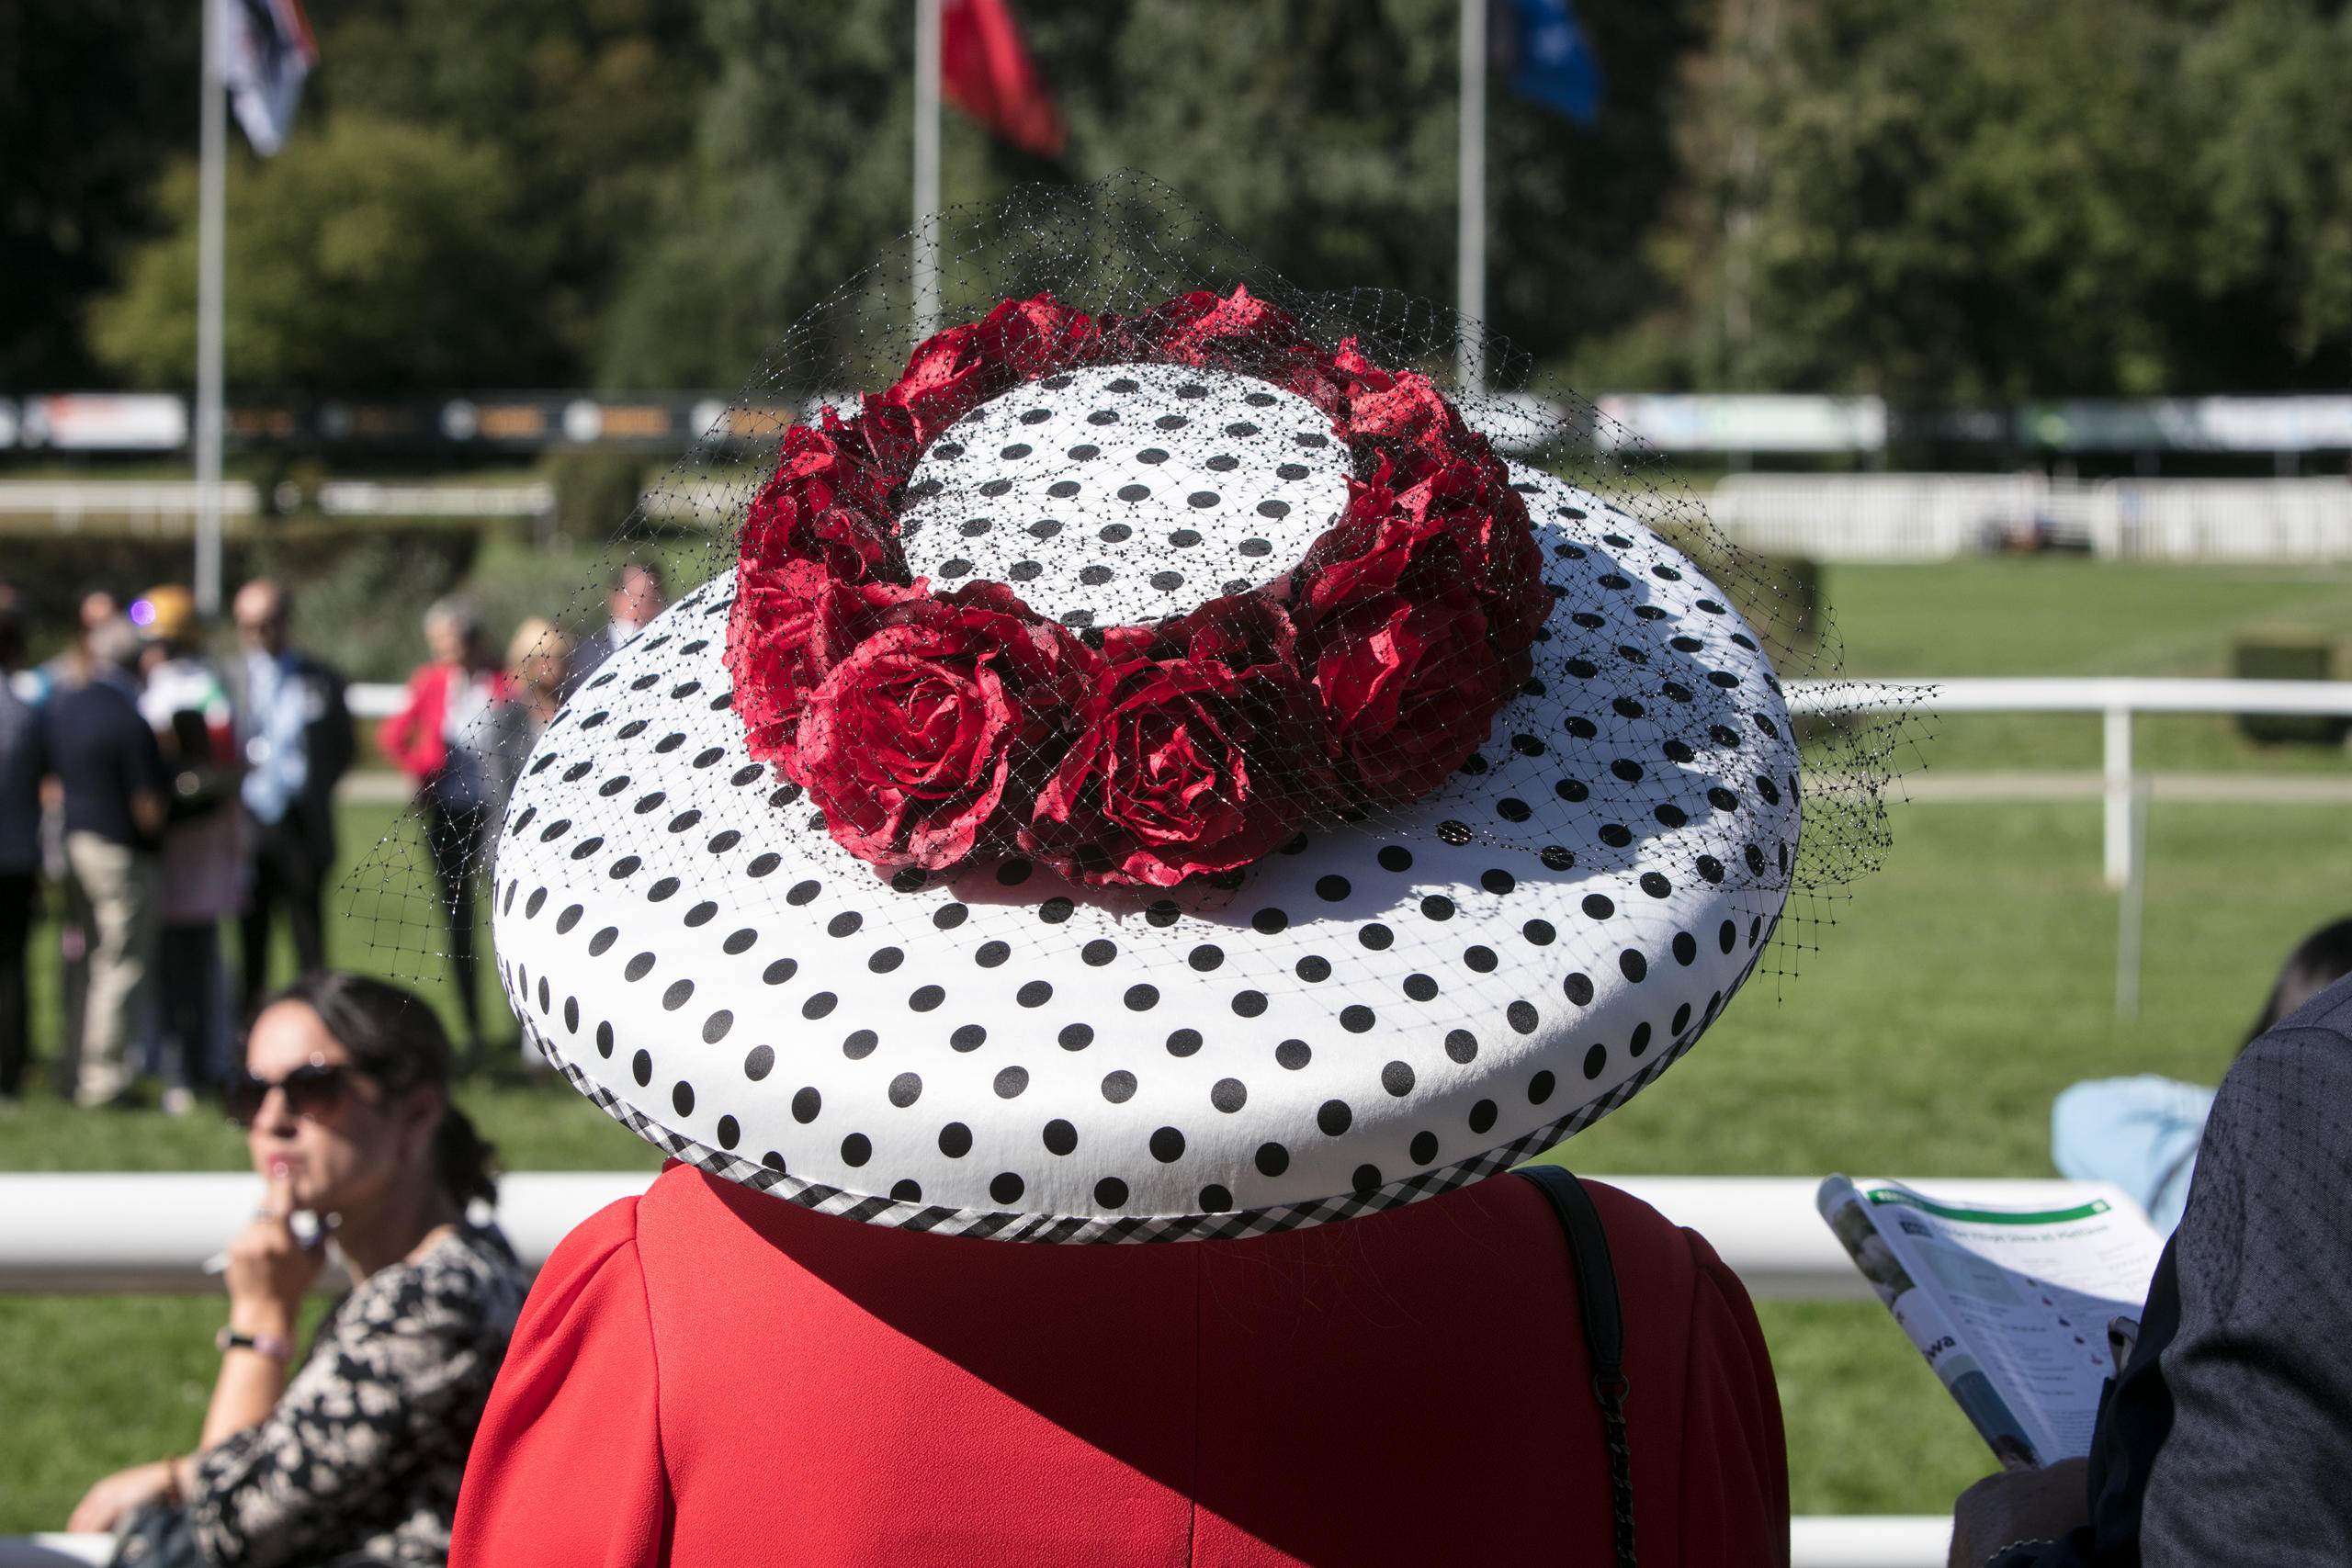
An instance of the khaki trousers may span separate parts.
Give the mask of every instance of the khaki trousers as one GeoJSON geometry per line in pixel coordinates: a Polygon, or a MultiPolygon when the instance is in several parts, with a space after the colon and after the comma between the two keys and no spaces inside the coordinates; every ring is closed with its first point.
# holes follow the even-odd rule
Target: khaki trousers
{"type": "Polygon", "coordinates": [[[66,840],[67,861],[91,905],[94,925],[75,1095],[76,1103],[90,1107],[114,1099],[128,1087],[127,1053],[132,1043],[141,1038],[150,1010],[160,949],[161,866],[157,854],[86,832],[74,832],[66,840]]]}

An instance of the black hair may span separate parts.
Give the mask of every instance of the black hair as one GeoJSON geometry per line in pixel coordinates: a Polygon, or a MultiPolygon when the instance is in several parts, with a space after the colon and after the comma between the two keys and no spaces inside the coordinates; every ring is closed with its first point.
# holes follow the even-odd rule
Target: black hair
{"type": "Polygon", "coordinates": [[[2280,970],[2260,1016],[2246,1040],[2249,1044],[2322,991],[2352,972],[2352,919],[2345,919],[2312,932],[2293,951],[2280,970]]]}
{"type": "Polygon", "coordinates": [[[300,1002],[312,1009],[328,1032],[350,1054],[358,1068],[380,1083],[390,1096],[428,1084],[441,1090],[444,1109],[432,1143],[435,1174],[441,1188],[460,1205],[475,1199],[495,1203],[494,1145],[484,1140],[448,1094],[454,1055],[445,1029],[433,1009],[409,990],[375,978],[322,969],[307,973],[265,1003],[300,1002]]]}

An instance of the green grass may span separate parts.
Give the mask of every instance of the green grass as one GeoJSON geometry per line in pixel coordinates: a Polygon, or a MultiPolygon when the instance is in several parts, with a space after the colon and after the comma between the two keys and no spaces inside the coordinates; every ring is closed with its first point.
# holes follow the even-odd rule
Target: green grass
{"type": "MultiPolygon", "coordinates": [[[[2116,900],[2100,886],[2095,804],[1898,806],[1888,866],[1855,891],[1784,925],[1794,979],[1760,973],[1749,994],[1666,1081],[1560,1151],[1581,1172],[2048,1176],[2048,1105],[2058,1089],[2081,1077],[2148,1069],[2211,1083],[2224,1070],[2283,955],[2300,936],[2352,905],[2352,843],[2333,809],[2158,803],[2151,811],[2143,1012],[2130,1022],[2113,1016],[2116,900]]],[[[2323,630],[2352,623],[2352,576],[2232,574],[2028,559],[1836,570],[1828,581],[1856,674],[2225,673],[2232,637],[2296,620],[2323,630]]],[[[200,1421],[220,1305],[205,1298],[0,1299],[0,1530],[53,1528],[90,1480],[108,1468],[189,1445],[200,1421]]],[[[1991,1461],[1933,1378],[1877,1305],[1768,1303],[1758,1305],[1780,1379],[1799,1512],[1938,1512],[1991,1461]]],[[[0,1128],[0,1168],[235,1168],[239,1141],[216,1121],[78,1113],[42,1097],[0,1128]]],[[[462,1084],[458,1095],[518,1168],[653,1168],[653,1152],[557,1085],[509,1066],[462,1084]]],[[[2097,766],[2097,720],[1948,722],[1924,751],[1937,769],[2097,766]]],[[[2342,754],[2316,748],[2253,747],[2222,720],[2181,719],[2143,733],[2143,762],[2169,768],[2341,769],[2342,754]]],[[[455,996],[410,937],[403,954],[392,926],[345,921],[331,938],[338,962],[409,976],[452,1018],[455,996]]],[[[345,813],[356,854],[395,828],[396,812],[376,807],[345,813]]],[[[53,965],[36,961],[42,1016],[51,1016],[53,965]]]]}

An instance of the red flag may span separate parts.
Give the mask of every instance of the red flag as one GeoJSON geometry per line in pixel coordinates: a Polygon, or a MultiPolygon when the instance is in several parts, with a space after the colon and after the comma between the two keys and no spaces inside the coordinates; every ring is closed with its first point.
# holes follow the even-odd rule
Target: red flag
{"type": "Polygon", "coordinates": [[[1044,158],[1058,158],[1065,146],[1065,129],[1059,111],[1045,89],[1004,0],[943,0],[941,41],[943,86],[946,96],[996,136],[1044,158]]]}

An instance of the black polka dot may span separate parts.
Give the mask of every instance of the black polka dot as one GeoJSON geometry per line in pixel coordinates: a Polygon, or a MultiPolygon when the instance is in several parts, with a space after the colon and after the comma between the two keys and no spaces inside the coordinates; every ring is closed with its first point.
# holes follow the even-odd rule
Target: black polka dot
{"type": "Polygon", "coordinates": [[[1584,1077],[1589,1080],[1597,1078],[1605,1068],[1607,1061],[1607,1051],[1604,1045],[1597,1043],[1589,1047],[1585,1055],[1582,1068],[1584,1077]]]}
{"type": "Polygon", "coordinates": [[[1584,913],[1593,920],[1605,920],[1612,917],[1615,911],[1615,904],[1606,897],[1599,894],[1589,894],[1583,898],[1581,907],[1584,913]]]}
{"type": "Polygon", "coordinates": [[[1401,846],[1391,845],[1382,848],[1376,856],[1379,864],[1385,869],[1396,873],[1402,873],[1410,869],[1413,863],[1413,858],[1409,851],[1401,846]]]}
{"type": "Polygon", "coordinates": [[[649,902],[657,903],[664,902],[677,893],[682,886],[679,879],[673,876],[658,879],[649,889],[647,896],[649,902]]]}
{"type": "Polygon", "coordinates": [[[854,1168],[862,1167],[871,1158],[872,1147],[870,1140],[865,1134],[853,1133],[843,1139],[840,1151],[842,1163],[854,1168]]]}
{"type": "Polygon", "coordinates": [[[1475,1103],[1468,1113],[1467,1122],[1474,1133],[1483,1134],[1491,1130],[1497,1120],[1498,1113],[1498,1108],[1492,1100],[1482,1099],[1475,1103]]]}
{"type": "Polygon", "coordinates": [[[1416,1075],[1410,1065],[1401,1060],[1392,1060],[1383,1067],[1380,1077],[1383,1089],[1392,1096],[1402,1098],[1410,1094],[1416,1085],[1416,1075]]]}
{"type": "Polygon", "coordinates": [[[1158,1004],[1159,994],[1157,987],[1148,984],[1138,984],[1128,988],[1124,995],[1124,1003],[1131,1011],[1148,1011],[1158,1004]]]}
{"type": "Polygon", "coordinates": [[[596,932],[590,940],[587,951],[592,957],[600,956],[613,946],[617,940],[619,934],[616,928],[606,927],[596,932]]]}
{"type": "Polygon", "coordinates": [[[1261,1145],[1255,1152],[1254,1164],[1260,1174],[1268,1178],[1279,1178],[1287,1170],[1290,1157],[1286,1146],[1275,1142],[1267,1142],[1261,1145]]]}
{"type": "Polygon", "coordinates": [[[554,928],[559,935],[567,934],[577,926],[585,912],[582,906],[576,904],[567,907],[558,918],[554,928]]]}
{"type": "Polygon", "coordinates": [[[1261,908],[1252,918],[1252,928],[1261,934],[1270,935],[1279,933],[1286,928],[1289,922],[1286,913],[1276,908],[1261,908]]]}
{"type": "Polygon", "coordinates": [[[1528,1095],[1531,1103],[1539,1105],[1544,1103],[1551,1096],[1555,1086],[1555,1076],[1549,1071],[1538,1071],[1529,1082],[1528,1095]]]}
{"type": "Polygon", "coordinates": [[[739,955],[753,945],[759,937],[755,930],[745,928],[732,932],[722,944],[724,952],[730,956],[739,955]]]}
{"type": "Polygon", "coordinates": [[[1539,1012],[1532,1004],[1521,999],[1511,1002],[1506,1010],[1507,1021],[1515,1031],[1522,1034],[1533,1032],[1539,1022],[1539,1012]]]}
{"type": "Polygon", "coordinates": [[[1476,1036],[1466,1030],[1456,1029],[1449,1032],[1445,1039],[1444,1047],[1448,1057],[1457,1064],[1465,1065],[1475,1059],[1478,1051],[1478,1043],[1476,1036]]]}
{"type": "Polygon", "coordinates": [[[976,1023],[966,1023],[954,1030],[950,1036],[951,1048],[960,1053],[965,1053],[977,1049],[986,1042],[988,1032],[985,1026],[976,1023]]]}
{"type": "Polygon", "coordinates": [[[1010,1100],[1020,1096],[1029,1085],[1030,1076],[1025,1068],[1014,1066],[1001,1069],[992,1079],[992,1089],[999,1098],[1010,1100]]]}
{"type": "Polygon", "coordinates": [[[1440,921],[1450,919],[1455,911],[1455,907],[1450,898],[1435,895],[1423,898],[1420,908],[1425,918],[1440,921]]]}
{"type": "Polygon", "coordinates": [[[1182,1028],[1172,1032],[1166,1039],[1166,1048],[1170,1055],[1181,1057],[1187,1057],[1197,1053],[1202,1047],[1204,1037],[1197,1030],[1182,1028]]]}
{"type": "Polygon", "coordinates": [[[1515,888],[1516,881],[1510,873],[1498,868],[1487,870],[1481,876],[1481,885],[1487,892],[1499,896],[1510,894],[1515,888]]]}
{"type": "Polygon", "coordinates": [[[1365,925],[1359,930],[1358,940],[1363,946],[1371,951],[1385,951],[1394,943],[1394,932],[1385,925],[1375,922],[1365,925]]]}
{"type": "Polygon", "coordinates": [[[1303,1040],[1291,1039],[1282,1042],[1275,1049],[1275,1058],[1278,1065],[1287,1070],[1300,1070],[1306,1066],[1312,1059],[1312,1048],[1303,1040]]]}
{"type": "Polygon", "coordinates": [[[821,1109],[821,1094],[813,1087],[804,1087],[795,1093],[790,1104],[790,1111],[795,1121],[802,1124],[812,1122],[818,1116],[821,1109]]]}
{"type": "Polygon", "coordinates": [[[898,1074],[889,1084],[887,1094],[890,1103],[895,1107],[902,1109],[911,1106],[919,1100],[922,1089],[922,1081],[919,1074],[910,1071],[898,1074]]]}
{"type": "Polygon", "coordinates": [[[802,1011],[804,1017],[813,1021],[829,1016],[838,1005],[838,996],[834,993],[827,991],[815,993],[804,1001],[802,1011]]]}
{"type": "Polygon", "coordinates": [[[1117,1070],[1105,1075],[1101,1083],[1101,1091],[1105,1100],[1114,1104],[1123,1104],[1132,1098],[1136,1090],[1136,1079],[1133,1072],[1117,1070]]]}
{"type": "Polygon", "coordinates": [[[1325,1101],[1317,1111],[1317,1123],[1318,1128],[1326,1136],[1336,1137],[1345,1134],[1352,1123],[1352,1111],[1344,1100],[1334,1099],[1325,1101]]]}
{"type": "Polygon", "coordinates": [[[942,1127],[937,1137],[937,1145],[943,1155],[951,1159],[962,1157],[968,1153],[973,1144],[973,1135],[967,1125],[959,1122],[952,1122],[942,1127]]]}
{"type": "Polygon", "coordinates": [[[1498,955],[1490,949],[1481,944],[1473,946],[1465,950],[1464,959],[1465,965],[1475,972],[1483,974],[1494,972],[1499,964],[1498,955]]]}
{"type": "Polygon", "coordinates": [[[1116,1210],[1125,1206],[1129,1195],[1127,1185],[1117,1178],[1105,1177],[1096,1183],[1093,1191],[1094,1200],[1098,1207],[1108,1210],[1116,1210]]]}
{"type": "Polygon", "coordinates": [[[974,953],[974,962],[981,967],[991,968],[1001,965],[1008,960],[1012,951],[1008,943],[1001,940],[991,940],[981,944],[974,953]]]}
{"type": "Polygon", "coordinates": [[[1222,949],[1213,944],[1201,944],[1191,951],[1187,960],[1190,967],[1198,972],[1205,973],[1213,971],[1222,964],[1225,955],[1222,949]]]}
{"type": "Polygon", "coordinates": [[[1042,1131],[1042,1140],[1048,1152],[1057,1156],[1067,1156],[1074,1151],[1079,1141],[1075,1126],[1066,1119],[1056,1118],[1046,1122],[1042,1131]]]}
{"type": "Polygon", "coordinates": [[[1402,988],[1407,997],[1414,1001],[1424,1002],[1433,999],[1439,993],[1440,988],[1435,979],[1428,975],[1416,973],[1408,976],[1403,983],[1402,988]]]}
{"type": "Polygon", "coordinates": [[[1074,1052],[1084,1049],[1093,1042],[1094,1031],[1091,1026],[1081,1022],[1066,1025],[1057,1034],[1057,1043],[1063,1050],[1074,1052]]]}
{"type": "Polygon", "coordinates": [[[1677,932],[1672,941],[1671,949],[1679,964],[1688,967],[1694,963],[1697,955],[1697,942],[1690,932],[1677,932]]]}
{"type": "Polygon", "coordinates": [[[1357,1003],[1342,1009],[1339,1018],[1342,1027],[1351,1032],[1359,1033],[1366,1032],[1373,1028],[1376,1021],[1373,1009],[1357,1003]]]}
{"type": "Polygon", "coordinates": [[[651,1074],[651,1058],[647,1051],[640,1049],[634,1054],[631,1064],[632,1076],[641,1088],[650,1084],[651,1074]]]}
{"type": "Polygon", "coordinates": [[[716,1130],[719,1145],[722,1149],[730,1151],[736,1147],[741,1138],[740,1125],[733,1115],[722,1115],[718,1122],[716,1130]]]}
{"type": "Polygon", "coordinates": [[[594,1035],[600,1056],[609,1059],[614,1050],[615,1037],[611,1024],[607,1021],[600,1021],[594,1035]]]}
{"type": "Polygon", "coordinates": [[[855,911],[845,911],[833,917],[828,923],[827,930],[829,936],[842,938],[853,934],[863,926],[863,915],[855,911]]]}
{"type": "Polygon", "coordinates": [[[1432,1132],[1423,1131],[1415,1134],[1408,1146],[1409,1156],[1418,1165],[1425,1167],[1433,1163],[1437,1158],[1440,1145],[1436,1135],[1432,1132]]]}
{"type": "Polygon", "coordinates": [[[780,1175],[786,1173],[786,1164],[780,1153],[770,1149],[762,1156],[761,1163],[763,1168],[780,1175]]]}
{"type": "Polygon", "coordinates": [[[1021,859],[1011,859],[1000,864],[996,872],[996,880],[1002,886],[1017,886],[1026,881],[1032,874],[1034,867],[1030,862],[1021,859]]]}
{"type": "Polygon", "coordinates": [[[844,1038],[842,1048],[845,1057],[852,1060],[861,1060],[872,1054],[878,1044],[878,1034],[870,1029],[861,1029],[854,1032],[844,1038]]]}
{"type": "Polygon", "coordinates": [[[786,904],[796,907],[805,906],[818,897],[820,890],[820,884],[813,880],[806,880],[796,885],[786,894],[786,904]]]}
{"type": "Polygon", "coordinates": [[[1261,1015],[1268,1010],[1268,998],[1262,992],[1244,989],[1233,997],[1231,1004],[1233,1011],[1240,1017],[1254,1018],[1261,1015]]]}
{"type": "Polygon", "coordinates": [[[1679,1036],[1688,1025],[1691,1010],[1690,1004],[1686,1002],[1679,1005],[1669,1026],[1671,1032],[1679,1036]]]}
{"type": "Polygon", "coordinates": [[[867,966],[871,972],[881,974],[893,972],[902,964],[905,957],[904,951],[894,945],[876,950],[867,960],[867,966]]]}
{"type": "Polygon", "coordinates": [[[1335,902],[1343,900],[1349,897],[1351,891],[1351,885],[1345,877],[1335,874],[1320,877],[1316,885],[1316,891],[1318,897],[1327,901],[1335,902]]]}
{"type": "Polygon", "coordinates": [[[932,918],[935,928],[944,931],[955,929],[964,923],[968,917],[968,907],[959,902],[951,902],[934,911],[932,918]]]}
{"type": "Polygon", "coordinates": [[[1154,1159],[1162,1164],[1171,1164],[1182,1158],[1185,1148],[1185,1140],[1181,1131],[1171,1126],[1163,1126],[1154,1131],[1148,1141],[1148,1146],[1154,1159]]]}
{"type": "Polygon", "coordinates": [[[1115,943],[1106,939],[1098,939],[1087,942],[1081,951],[1080,956],[1083,962],[1090,966],[1099,967],[1110,964],[1116,958],[1118,950],[1115,943]]]}
{"type": "Polygon", "coordinates": [[[1221,1112],[1231,1113],[1239,1111],[1247,1102],[1248,1093],[1246,1085],[1238,1078],[1226,1077],[1213,1085],[1210,1093],[1210,1100],[1213,1107],[1221,1112]]]}
{"type": "Polygon", "coordinates": [[[743,1070],[747,1078],[755,1082],[763,1080],[772,1070],[775,1063],[775,1053],[771,1045],[762,1044],[752,1048],[745,1057],[743,1070]]]}
{"type": "Polygon", "coordinates": [[[1592,981],[1586,974],[1573,972],[1564,979],[1563,986],[1564,993],[1571,1002],[1579,1007],[1590,1005],[1595,994],[1595,988],[1592,981]]]}
{"type": "Polygon", "coordinates": [[[943,987],[934,984],[921,987],[910,994],[909,1005],[911,1010],[920,1012],[928,1012],[935,1010],[944,1003],[945,992],[943,987]]]}
{"type": "Polygon", "coordinates": [[[1645,979],[1647,969],[1646,958],[1638,951],[1628,949],[1621,953],[1619,962],[1620,970],[1629,981],[1638,983],[1645,979]]]}
{"type": "Polygon", "coordinates": [[[681,978],[671,985],[664,992],[662,1005],[666,1010],[676,1010],[684,1006],[691,998],[695,989],[695,984],[691,979],[681,978]]]}
{"type": "Polygon", "coordinates": [[[705,1021],[702,1032],[704,1042],[707,1043],[716,1043],[730,1031],[734,1021],[734,1015],[730,1010],[719,1010],[711,1013],[705,1021]]]}
{"type": "Polygon", "coordinates": [[[1023,984],[1016,994],[1016,1000],[1023,1008],[1033,1008],[1042,1006],[1052,998],[1053,988],[1050,983],[1043,980],[1032,980],[1023,984]]]}
{"type": "Polygon", "coordinates": [[[890,1195],[893,1200],[900,1202],[914,1203],[922,1201],[922,1190],[920,1183],[911,1179],[902,1179],[894,1183],[890,1190],[890,1195]]]}
{"type": "Polygon", "coordinates": [[[1644,893],[1654,898],[1663,899],[1670,896],[1672,889],[1670,882],[1662,874],[1654,871],[1643,874],[1638,882],[1644,893]]]}
{"type": "Polygon", "coordinates": [[[650,952],[643,952],[632,957],[624,969],[625,979],[632,983],[641,980],[653,968],[656,962],[655,955],[650,952]]]}
{"type": "Polygon", "coordinates": [[[1733,951],[1737,942],[1737,929],[1735,921],[1726,919],[1720,926],[1717,938],[1720,950],[1727,954],[1733,951]]]}

